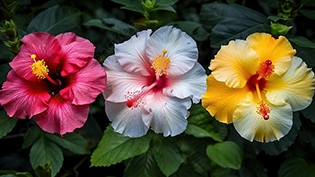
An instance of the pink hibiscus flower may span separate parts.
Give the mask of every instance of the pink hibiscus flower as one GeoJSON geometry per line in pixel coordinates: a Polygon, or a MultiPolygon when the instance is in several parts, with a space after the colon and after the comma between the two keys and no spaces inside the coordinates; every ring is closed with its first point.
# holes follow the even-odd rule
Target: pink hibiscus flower
{"type": "Polygon", "coordinates": [[[189,114],[188,110],[191,106],[191,102],[196,103],[200,101],[201,96],[206,90],[206,76],[204,68],[197,62],[198,54],[198,50],[195,41],[185,33],[177,29],[170,26],[158,28],[151,36],[152,30],[147,30],[139,32],[123,43],[115,45],[115,54],[107,58],[104,63],[104,67],[107,73],[107,87],[104,92],[105,104],[105,108],[108,118],[113,122],[111,124],[115,131],[130,137],[139,137],[145,135],[150,127],[157,133],[162,133],[166,136],[174,136],[180,134],[186,129],[187,121],[189,114]]]}
{"type": "Polygon", "coordinates": [[[59,133],[62,135],[75,129],[83,126],[87,119],[89,111],[89,104],[92,103],[99,94],[104,91],[106,82],[106,73],[97,60],[93,59],[95,46],[87,40],[77,36],[73,33],[66,33],[55,36],[42,32],[36,32],[27,35],[21,39],[22,45],[19,54],[9,63],[12,69],[7,76],[7,81],[3,82],[2,90],[0,90],[0,103],[10,117],[24,119],[28,117],[30,118],[34,116],[38,125],[45,131],[52,133],[59,133]]]}

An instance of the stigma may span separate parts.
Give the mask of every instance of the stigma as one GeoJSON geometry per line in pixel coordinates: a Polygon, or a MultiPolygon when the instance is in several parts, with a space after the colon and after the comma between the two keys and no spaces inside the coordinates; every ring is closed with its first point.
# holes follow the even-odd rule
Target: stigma
{"type": "Polygon", "coordinates": [[[262,116],[262,117],[264,120],[268,120],[270,117],[270,109],[267,103],[266,103],[262,101],[259,103],[259,105],[257,109],[257,113],[262,116]]]}
{"type": "Polygon", "coordinates": [[[167,50],[163,49],[162,52],[163,53],[159,55],[155,58],[153,60],[151,67],[152,68],[155,70],[156,75],[161,76],[165,74],[167,75],[168,73],[168,68],[170,64],[170,58],[166,57],[165,55],[167,52],[167,50]]]}

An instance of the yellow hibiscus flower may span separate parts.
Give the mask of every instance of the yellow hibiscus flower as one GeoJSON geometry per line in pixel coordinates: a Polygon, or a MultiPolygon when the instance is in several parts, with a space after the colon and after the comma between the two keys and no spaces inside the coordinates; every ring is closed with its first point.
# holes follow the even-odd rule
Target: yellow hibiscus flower
{"type": "Polygon", "coordinates": [[[268,142],[278,140],[288,133],[292,126],[293,120],[293,115],[292,111],[298,111],[304,109],[311,103],[315,84],[314,74],[300,58],[294,56],[296,52],[285,37],[281,36],[277,39],[273,38],[270,34],[262,33],[254,33],[245,40],[240,40],[230,41],[228,45],[222,47],[210,64],[209,68],[212,72],[207,79],[207,91],[202,97],[202,105],[219,121],[227,124],[232,123],[239,134],[244,138],[250,141],[268,142]]]}

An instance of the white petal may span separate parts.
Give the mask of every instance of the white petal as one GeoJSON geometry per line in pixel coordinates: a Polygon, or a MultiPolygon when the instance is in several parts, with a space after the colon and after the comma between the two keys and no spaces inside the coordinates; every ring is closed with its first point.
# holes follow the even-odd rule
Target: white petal
{"type": "Polygon", "coordinates": [[[140,137],[146,134],[148,130],[148,126],[143,122],[142,117],[143,111],[144,111],[142,107],[134,108],[129,108],[127,107],[125,102],[120,103],[116,103],[108,101],[106,101],[105,104],[105,110],[107,115],[109,119],[112,123],[111,125],[114,129],[114,131],[130,137],[140,137]]]}
{"type": "Polygon", "coordinates": [[[233,115],[234,122],[233,123],[235,128],[240,135],[247,140],[251,141],[255,140],[261,142],[268,142],[278,140],[287,134],[291,128],[293,123],[293,114],[291,108],[289,104],[277,105],[277,106],[270,104],[268,105],[271,110],[270,113],[270,118],[267,120],[263,119],[262,116],[257,113],[257,103],[252,101],[254,100],[249,96],[248,96],[245,101],[241,102],[236,110],[233,115]]]}
{"type": "Polygon", "coordinates": [[[166,87],[163,91],[164,94],[171,96],[175,96],[175,97],[183,99],[188,97],[192,99],[193,103],[197,103],[201,100],[201,95],[205,93],[206,91],[206,78],[207,76],[203,67],[197,62],[193,68],[189,71],[183,75],[179,76],[174,76],[176,77],[169,76],[168,79],[170,85],[166,87]]]}
{"type": "Polygon", "coordinates": [[[114,102],[122,102],[126,101],[126,100],[125,96],[130,92],[140,91],[141,90],[143,86],[147,84],[147,81],[145,77],[139,74],[133,73],[135,74],[131,74],[122,69],[121,65],[119,63],[114,55],[110,56],[105,60],[103,64],[105,70],[107,74],[107,83],[104,94],[103,94],[106,100],[114,102]]]}
{"type": "Polygon", "coordinates": [[[278,104],[285,102],[289,103],[293,110],[294,111],[302,110],[307,107],[311,103],[314,92],[314,87],[315,83],[314,74],[310,68],[307,68],[307,66],[300,58],[296,57],[292,57],[291,64],[289,68],[284,74],[279,76],[275,75],[268,80],[266,84],[266,97],[271,103],[278,104]]]}
{"type": "Polygon", "coordinates": [[[148,30],[142,31],[133,36],[127,41],[123,42],[123,43],[115,45],[115,55],[117,59],[122,66],[122,67],[125,71],[130,72],[136,73],[144,75],[149,75],[149,70],[151,70],[151,65],[150,61],[145,54],[146,46],[147,39],[148,39],[152,31],[150,29],[148,30]]]}
{"type": "Polygon", "coordinates": [[[170,74],[175,75],[180,75],[185,73],[191,69],[197,61],[198,55],[198,51],[196,43],[190,36],[178,29],[170,26],[166,26],[158,29],[151,35],[147,42],[147,48],[146,53],[151,61],[159,55],[162,54],[162,50],[167,50],[166,57],[170,58],[171,63],[168,70],[170,74]]]}
{"type": "Polygon", "coordinates": [[[150,114],[144,116],[144,119],[148,119],[151,120],[151,129],[158,133],[162,133],[165,137],[170,135],[173,136],[177,135],[181,133],[186,129],[187,123],[187,117],[189,116],[189,112],[187,110],[191,107],[191,102],[189,98],[183,99],[174,98],[166,96],[161,93],[149,94],[146,97],[146,101],[144,107],[150,114]]]}

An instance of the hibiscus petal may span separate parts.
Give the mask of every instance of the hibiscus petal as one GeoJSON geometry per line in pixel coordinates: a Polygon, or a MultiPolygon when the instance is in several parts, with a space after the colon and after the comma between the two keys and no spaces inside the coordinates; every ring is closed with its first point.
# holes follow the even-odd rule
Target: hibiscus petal
{"type": "Polygon", "coordinates": [[[68,76],[67,78],[67,82],[66,83],[68,84],[65,88],[60,91],[60,95],[64,98],[72,102],[73,104],[78,105],[89,104],[93,102],[98,95],[104,91],[106,83],[106,75],[105,71],[101,66],[97,60],[93,59],[88,62],[81,70],[75,73],[68,76]]]}
{"type": "Polygon", "coordinates": [[[46,110],[48,101],[50,99],[49,90],[45,83],[41,82],[31,82],[19,77],[12,69],[7,76],[7,81],[3,83],[2,90],[0,90],[0,103],[2,107],[6,110],[7,114],[11,117],[24,119],[27,117],[31,117],[42,112],[46,110]]]}
{"type": "Polygon", "coordinates": [[[125,102],[126,100],[126,95],[131,92],[140,91],[146,85],[150,82],[149,78],[143,76],[139,74],[131,74],[125,71],[117,60],[115,56],[113,55],[107,58],[104,62],[104,69],[106,70],[107,76],[107,83],[106,88],[104,94],[105,99],[112,102],[125,102]]]}
{"type": "Polygon", "coordinates": [[[36,116],[36,121],[39,126],[45,131],[51,133],[60,133],[58,134],[63,135],[68,132],[72,132],[77,128],[79,128],[83,126],[86,121],[88,117],[89,109],[89,105],[75,105],[64,99],[58,95],[56,95],[51,98],[49,102],[49,106],[47,110],[44,112],[36,116]]]}
{"type": "Polygon", "coordinates": [[[180,99],[173,97],[169,97],[164,95],[160,92],[161,93],[148,93],[145,98],[145,102],[144,109],[150,114],[145,114],[143,117],[144,121],[145,119],[151,120],[151,129],[158,133],[162,133],[165,137],[170,135],[175,136],[181,133],[186,129],[187,123],[187,119],[189,115],[188,109],[191,107],[191,103],[190,98],[180,99]]]}
{"type": "Polygon", "coordinates": [[[311,103],[314,92],[314,88],[315,82],[314,74],[310,68],[307,68],[307,65],[300,58],[296,57],[292,57],[292,61],[290,67],[287,72],[280,76],[275,76],[270,78],[266,84],[265,89],[267,90],[266,97],[268,101],[274,104],[281,104],[285,102],[289,103],[294,112],[295,111],[301,110],[307,107],[311,103]]]}
{"type": "Polygon", "coordinates": [[[247,42],[243,40],[238,40],[234,41],[230,41],[227,46],[222,46],[221,48],[213,60],[211,61],[209,69],[211,70],[213,75],[217,80],[221,82],[225,82],[228,87],[237,88],[242,88],[246,85],[247,81],[252,75],[256,73],[259,67],[258,56],[255,51],[251,49],[247,42]]]}
{"type": "Polygon", "coordinates": [[[198,55],[198,51],[196,43],[190,36],[178,29],[170,26],[165,26],[156,30],[147,41],[146,52],[147,55],[150,60],[150,63],[152,63],[153,59],[157,57],[162,54],[162,50],[167,50],[166,57],[170,58],[170,65],[168,69],[170,75],[181,75],[189,71],[194,65],[197,61],[198,55]]]}
{"type": "Polygon", "coordinates": [[[169,86],[166,87],[163,91],[164,94],[171,96],[175,96],[175,97],[183,99],[188,97],[192,99],[193,103],[198,103],[200,100],[202,94],[205,93],[206,89],[206,78],[207,76],[203,67],[198,63],[196,63],[194,67],[191,70],[184,74],[176,77],[169,76],[167,81],[168,81],[169,86]]]}
{"type": "Polygon", "coordinates": [[[251,94],[247,87],[245,87],[241,89],[231,88],[226,86],[224,82],[220,82],[216,80],[212,74],[207,78],[207,89],[206,93],[202,96],[202,106],[206,108],[213,117],[214,115],[216,119],[221,122],[226,123],[232,123],[233,121],[233,114],[239,102],[246,97],[247,94],[251,94]]]}
{"type": "Polygon", "coordinates": [[[63,67],[61,71],[61,75],[64,76],[68,75],[68,74],[76,72],[83,67],[94,57],[94,54],[95,46],[88,40],[78,36],[74,33],[70,32],[68,33],[60,34],[56,36],[57,41],[58,40],[62,47],[62,52],[64,60],[63,67]]]}
{"type": "Polygon", "coordinates": [[[121,103],[116,103],[108,101],[106,101],[105,104],[105,110],[107,115],[109,119],[112,123],[111,125],[114,129],[114,131],[130,137],[140,137],[146,134],[148,130],[148,127],[142,119],[143,109],[142,107],[133,108],[129,108],[127,107],[125,102],[121,103]]]}
{"type": "Polygon", "coordinates": [[[277,39],[273,38],[270,34],[264,33],[255,33],[249,36],[248,36],[246,40],[250,45],[256,52],[260,58],[260,62],[264,62],[267,60],[271,60],[272,62],[275,66],[274,71],[277,75],[281,75],[282,74],[289,68],[291,60],[291,58],[296,52],[292,47],[289,41],[283,36],[281,36],[277,39]]]}
{"type": "Polygon", "coordinates": [[[149,60],[145,54],[147,40],[152,32],[149,28],[149,30],[142,31],[133,36],[127,41],[123,43],[115,45],[115,55],[117,59],[121,65],[124,70],[131,73],[139,74],[147,76],[151,70],[152,73],[151,64],[149,60]]]}
{"type": "Polygon", "coordinates": [[[270,114],[268,120],[263,119],[262,116],[257,113],[257,100],[255,100],[250,96],[249,96],[239,104],[233,116],[234,121],[233,123],[235,128],[240,135],[244,138],[250,141],[255,140],[261,142],[268,142],[278,140],[288,133],[292,126],[293,122],[292,118],[293,116],[291,108],[289,104],[285,104],[279,105],[268,104],[269,108],[271,109],[270,114]]]}
{"type": "Polygon", "coordinates": [[[50,73],[54,73],[61,59],[60,54],[61,47],[58,41],[54,37],[54,36],[48,33],[38,32],[28,34],[21,39],[22,43],[19,54],[10,62],[10,65],[15,72],[21,77],[25,78],[27,80],[35,81],[39,81],[37,77],[32,73],[32,69],[30,67],[34,62],[31,57],[32,53],[36,55],[36,60],[40,60],[44,59],[45,62],[49,69],[50,73]]]}

